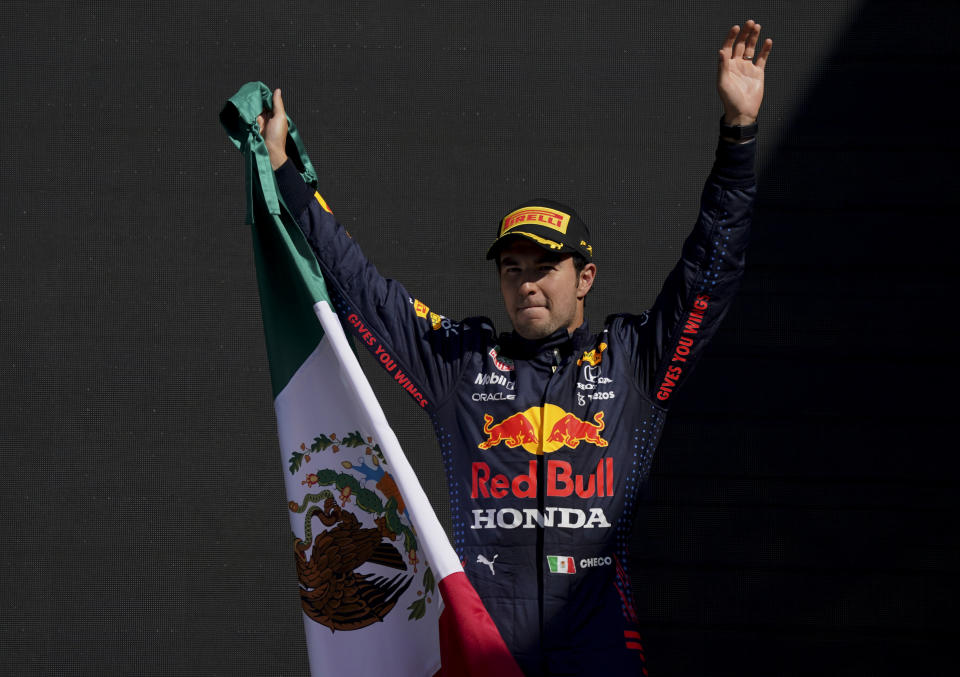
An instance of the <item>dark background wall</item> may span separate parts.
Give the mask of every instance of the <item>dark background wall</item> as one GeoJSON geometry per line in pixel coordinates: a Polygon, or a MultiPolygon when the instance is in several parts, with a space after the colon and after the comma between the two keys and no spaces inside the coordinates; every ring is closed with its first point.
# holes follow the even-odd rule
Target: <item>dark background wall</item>
{"type": "MultiPolygon", "coordinates": [[[[632,571],[653,675],[947,675],[960,628],[951,612],[958,590],[954,318],[957,192],[955,112],[948,103],[958,75],[955,2],[824,2],[575,3],[312,2],[207,4],[5,2],[0,34],[4,111],[0,142],[0,674],[303,675],[307,670],[248,230],[244,223],[242,162],[216,122],[222,102],[249,79],[279,86],[317,165],[324,197],[382,270],[449,317],[486,313],[505,328],[491,268],[481,258],[503,211],[532,195],[570,202],[595,229],[600,277],[588,309],[593,326],[614,310],[641,310],[651,303],[696,213],[697,194],[709,168],[720,110],[713,88],[715,53],[728,26],[755,17],[775,41],[762,117],[761,195],[745,288],[707,358],[673,408],[636,530],[632,571]]],[[[371,367],[384,406],[444,517],[444,478],[426,419],[371,367]]]]}

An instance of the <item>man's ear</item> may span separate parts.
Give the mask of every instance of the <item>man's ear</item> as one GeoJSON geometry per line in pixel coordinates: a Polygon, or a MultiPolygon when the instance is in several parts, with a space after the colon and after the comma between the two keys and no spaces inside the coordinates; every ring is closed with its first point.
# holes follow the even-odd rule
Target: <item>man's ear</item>
{"type": "Polygon", "coordinates": [[[589,261],[580,272],[579,275],[577,290],[577,299],[579,300],[584,298],[591,289],[595,279],[597,269],[595,264],[589,261]]]}

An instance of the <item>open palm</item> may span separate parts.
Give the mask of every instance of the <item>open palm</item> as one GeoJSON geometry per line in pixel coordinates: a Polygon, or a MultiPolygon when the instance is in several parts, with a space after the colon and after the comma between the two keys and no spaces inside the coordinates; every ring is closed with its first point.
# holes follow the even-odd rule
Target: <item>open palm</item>
{"type": "Polygon", "coordinates": [[[772,40],[768,39],[763,43],[759,55],[756,52],[761,26],[752,20],[748,20],[741,31],[739,25],[731,28],[718,54],[719,58],[717,84],[718,91],[725,109],[724,119],[727,124],[736,125],[750,125],[756,120],[763,97],[765,64],[772,48],[772,40]]]}

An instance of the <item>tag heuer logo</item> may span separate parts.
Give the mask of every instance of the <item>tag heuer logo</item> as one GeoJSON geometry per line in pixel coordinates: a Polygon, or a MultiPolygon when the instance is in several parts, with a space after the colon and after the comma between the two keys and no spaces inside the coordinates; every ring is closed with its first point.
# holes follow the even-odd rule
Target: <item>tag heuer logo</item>
{"type": "Polygon", "coordinates": [[[573,557],[567,556],[547,556],[548,565],[551,573],[564,574],[576,574],[576,567],[573,557]]]}

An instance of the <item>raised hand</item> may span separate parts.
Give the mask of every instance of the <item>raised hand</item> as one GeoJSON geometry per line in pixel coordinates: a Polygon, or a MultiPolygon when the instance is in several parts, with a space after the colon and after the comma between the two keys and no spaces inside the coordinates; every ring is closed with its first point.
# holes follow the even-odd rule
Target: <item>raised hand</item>
{"type": "Polygon", "coordinates": [[[742,29],[735,25],[730,29],[722,46],[718,53],[719,58],[717,82],[717,88],[725,109],[724,122],[730,125],[750,125],[756,120],[763,97],[765,65],[774,41],[768,38],[764,42],[757,56],[756,49],[759,39],[761,26],[752,20],[748,20],[742,29]]]}
{"type": "Polygon", "coordinates": [[[280,89],[276,89],[273,93],[272,101],[273,105],[272,111],[265,110],[256,118],[260,133],[263,138],[269,154],[272,168],[276,170],[287,161],[287,156],[285,150],[288,131],[288,124],[280,89]]]}

